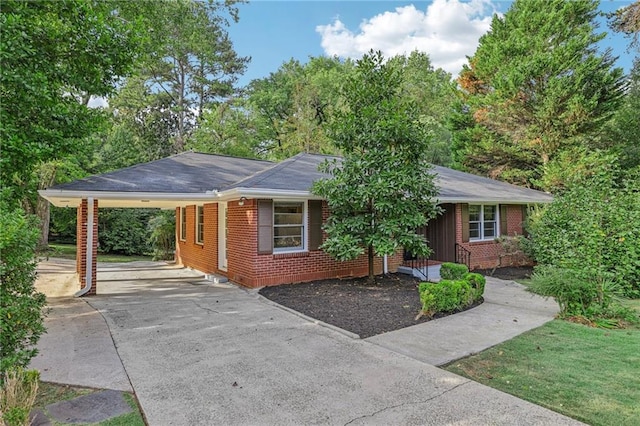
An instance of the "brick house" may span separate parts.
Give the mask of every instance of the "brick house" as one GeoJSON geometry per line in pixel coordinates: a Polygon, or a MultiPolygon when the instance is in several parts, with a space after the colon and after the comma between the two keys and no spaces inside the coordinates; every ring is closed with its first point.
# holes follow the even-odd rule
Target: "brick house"
{"type": "MultiPolygon", "coordinates": [[[[328,157],[320,155],[300,154],[279,163],[190,152],[59,185],[39,192],[55,206],[78,208],[78,251],[77,270],[83,291],[90,295],[96,293],[97,208],[115,207],[176,209],[176,262],[207,274],[223,276],[236,283],[250,287],[258,287],[336,277],[367,275],[367,256],[348,262],[336,261],[319,249],[323,239],[322,224],[329,214],[325,201],[309,192],[314,180],[328,176],[318,172],[318,165],[328,157]]],[[[423,231],[433,251],[431,262],[464,260],[472,269],[493,267],[505,260],[502,246],[495,241],[498,236],[521,234],[527,206],[551,202],[549,194],[442,167],[434,166],[439,190],[438,202],[445,209],[443,214],[430,222],[423,231]]],[[[394,272],[416,260],[406,254],[398,253],[375,261],[375,273],[394,272]]]]}

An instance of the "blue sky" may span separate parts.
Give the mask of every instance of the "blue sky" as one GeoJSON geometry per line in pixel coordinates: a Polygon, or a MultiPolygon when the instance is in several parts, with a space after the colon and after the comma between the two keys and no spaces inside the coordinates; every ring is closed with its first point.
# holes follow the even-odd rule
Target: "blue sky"
{"type": "MultiPolygon", "coordinates": [[[[391,1],[356,0],[342,1],[275,1],[257,0],[240,6],[240,22],[231,26],[229,32],[235,48],[240,55],[253,57],[251,63],[239,83],[243,86],[253,79],[266,77],[283,63],[293,57],[305,63],[309,56],[331,55],[336,54],[341,57],[358,57],[371,48],[382,51],[388,56],[416,49],[427,51],[436,67],[441,67],[455,75],[465,61],[465,55],[473,55],[477,46],[477,40],[489,27],[492,14],[507,12],[511,1],[471,0],[391,1]]],[[[599,30],[611,33],[602,43],[602,47],[611,47],[619,58],[617,64],[627,72],[631,69],[633,53],[625,52],[629,41],[618,34],[612,34],[603,20],[599,30]]],[[[632,2],[631,0],[601,0],[600,11],[609,12],[632,2]]]]}

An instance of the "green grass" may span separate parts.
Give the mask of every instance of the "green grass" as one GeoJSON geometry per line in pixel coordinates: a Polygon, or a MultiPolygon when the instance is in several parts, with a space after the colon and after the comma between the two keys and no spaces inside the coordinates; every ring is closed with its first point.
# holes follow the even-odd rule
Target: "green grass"
{"type": "MultiPolygon", "coordinates": [[[[53,257],[76,260],[76,246],[73,244],[66,244],[50,243],[48,252],[45,254],[49,257],[53,257]]],[[[147,261],[152,260],[152,256],[131,256],[118,254],[102,253],[99,252],[97,258],[97,262],[114,262],[121,263],[137,261],[147,261]]]]}
{"type": "Polygon", "coordinates": [[[594,328],[559,320],[554,320],[545,325],[478,354],[455,362],[446,367],[447,370],[574,418],[592,425],[638,425],[640,419],[640,329],[608,330],[594,328]]]}
{"type": "MultiPolygon", "coordinates": [[[[33,409],[39,409],[44,412],[47,405],[67,400],[86,395],[99,391],[96,389],[92,389],[44,382],[40,382],[36,399],[33,409]]],[[[146,426],[139,408],[132,394],[124,393],[124,398],[133,410],[131,413],[126,414],[95,424],[99,426],[146,426]]],[[[66,425],[66,423],[62,423],[51,421],[54,426],[66,425]]]]}

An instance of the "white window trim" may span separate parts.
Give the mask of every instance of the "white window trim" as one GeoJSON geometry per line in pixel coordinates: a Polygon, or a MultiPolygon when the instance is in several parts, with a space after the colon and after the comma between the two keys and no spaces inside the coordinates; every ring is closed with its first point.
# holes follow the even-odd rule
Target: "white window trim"
{"type": "Polygon", "coordinates": [[[186,241],[187,228],[186,225],[186,207],[181,207],[179,208],[180,216],[180,221],[179,240],[182,241],[186,241]]]}
{"type": "Polygon", "coordinates": [[[273,246],[273,254],[299,253],[308,251],[308,200],[302,201],[298,199],[274,199],[272,202],[273,237],[275,240],[275,207],[276,203],[303,203],[302,226],[302,246],[297,248],[276,248],[274,243],[273,246]]]}
{"type": "Polygon", "coordinates": [[[196,206],[195,211],[195,233],[194,240],[196,244],[200,245],[204,245],[204,228],[202,231],[202,238],[203,239],[199,240],[199,225],[203,224],[204,222],[204,207],[202,206],[196,206]],[[203,215],[203,220],[201,224],[200,220],[199,209],[202,209],[203,215]]]}
{"type": "MultiPolygon", "coordinates": [[[[479,238],[473,238],[469,235],[469,241],[471,242],[490,241],[494,240],[500,236],[500,209],[499,205],[495,204],[469,204],[480,207],[479,238]],[[484,237],[484,210],[485,206],[491,207],[495,207],[495,235],[490,237],[484,237]]],[[[471,223],[471,220],[469,220],[469,228],[471,223]]]]}

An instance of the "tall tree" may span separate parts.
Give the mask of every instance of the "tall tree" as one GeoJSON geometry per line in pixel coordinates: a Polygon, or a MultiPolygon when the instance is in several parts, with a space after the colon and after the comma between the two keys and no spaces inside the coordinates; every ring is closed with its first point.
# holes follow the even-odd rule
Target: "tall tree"
{"type": "Polygon", "coordinates": [[[328,118],[339,103],[339,88],[353,66],[351,61],[342,62],[337,58],[313,57],[304,65],[293,59],[283,64],[277,71],[262,79],[253,80],[247,89],[243,106],[248,111],[256,130],[255,136],[263,147],[268,150],[268,157],[276,159],[287,158],[300,152],[331,153],[333,148],[324,131],[328,118]]]}
{"type": "Polygon", "coordinates": [[[453,121],[455,134],[454,147],[455,157],[460,166],[474,172],[520,184],[536,186],[536,181],[544,172],[544,166],[557,158],[559,152],[584,144],[584,139],[597,133],[621,105],[625,87],[622,70],[613,66],[615,59],[608,50],[600,54],[597,44],[606,34],[595,32],[598,2],[587,0],[549,0],[542,9],[537,1],[516,0],[503,17],[494,16],[490,31],[481,38],[477,51],[462,71],[459,82],[465,93],[465,99],[453,121]]]}
{"type": "MultiPolygon", "coordinates": [[[[15,0],[5,0],[0,9],[0,137],[2,141],[2,155],[0,159],[0,176],[3,186],[19,187],[18,183],[29,181],[31,173],[39,163],[57,159],[73,152],[78,141],[95,130],[101,119],[100,113],[87,107],[88,94],[104,96],[114,91],[117,79],[129,73],[139,54],[139,47],[145,44],[146,33],[139,22],[120,18],[116,12],[121,2],[99,2],[80,0],[30,2],[15,0]]],[[[14,200],[20,200],[23,194],[15,193],[14,200]]]]}
{"type": "Polygon", "coordinates": [[[402,88],[402,68],[390,63],[385,63],[381,53],[370,52],[357,62],[353,73],[347,78],[342,91],[345,106],[335,114],[330,125],[329,136],[343,155],[342,161],[328,161],[321,168],[332,175],[332,179],[319,180],[314,186],[314,192],[326,199],[331,213],[325,227],[328,236],[321,248],[338,260],[351,260],[367,252],[369,264],[369,281],[374,282],[374,255],[391,255],[403,247],[419,255],[428,255],[429,249],[423,237],[414,232],[438,213],[434,198],[437,194],[431,167],[423,155],[431,142],[419,120],[419,109],[402,88]]]}
{"type": "Polygon", "coordinates": [[[451,75],[440,68],[434,68],[428,55],[422,52],[414,51],[409,55],[399,55],[389,59],[391,63],[402,68],[402,83],[403,89],[407,96],[414,100],[420,114],[419,122],[433,133],[433,139],[431,143],[423,154],[431,163],[446,166],[450,165],[451,161],[450,147],[451,143],[451,133],[447,126],[447,121],[453,109],[458,97],[457,86],[451,75]]]}
{"type": "Polygon", "coordinates": [[[238,22],[237,0],[218,1],[172,0],[157,3],[150,21],[150,30],[157,38],[155,47],[149,52],[139,76],[144,79],[147,87],[155,93],[161,93],[170,100],[170,108],[176,119],[176,134],[173,139],[175,152],[181,152],[197,121],[202,117],[205,110],[221,99],[232,94],[238,77],[245,71],[249,58],[238,56],[225,28],[232,22],[238,22]]]}

